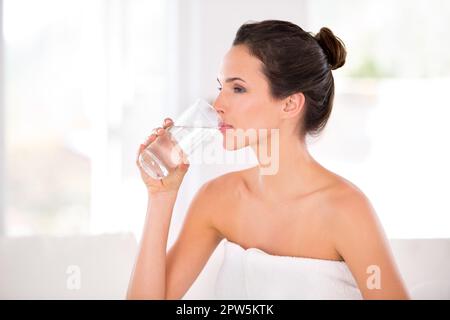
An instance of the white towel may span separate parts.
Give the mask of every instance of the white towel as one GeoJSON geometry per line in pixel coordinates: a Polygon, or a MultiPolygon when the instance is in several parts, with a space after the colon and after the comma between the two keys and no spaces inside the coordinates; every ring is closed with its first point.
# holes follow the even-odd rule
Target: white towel
{"type": "Polygon", "coordinates": [[[345,262],[339,261],[272,255],[256,248],[245,249],[233,242],[226,240],[225,244],[224,257],[215,285],[216,299],[323,299],[327,300],[342,299],[363,299],[354,278],[345,262]]]}

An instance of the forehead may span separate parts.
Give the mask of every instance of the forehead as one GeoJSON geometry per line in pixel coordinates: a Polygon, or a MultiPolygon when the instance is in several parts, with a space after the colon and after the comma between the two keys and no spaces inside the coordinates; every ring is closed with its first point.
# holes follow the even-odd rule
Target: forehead
{"type": "Polygon", "coordinates": [[[243,79],[249,83],[264,80],[263,78],[264,76],[262,72],[262,62],[257,58],[251,55],[246,46],[242,45],[238,45],[236,46],[232,46],[223,58],[219,73],[219,80],[223,80],[227,78],[234,77],[239,77],[243,79]]]}

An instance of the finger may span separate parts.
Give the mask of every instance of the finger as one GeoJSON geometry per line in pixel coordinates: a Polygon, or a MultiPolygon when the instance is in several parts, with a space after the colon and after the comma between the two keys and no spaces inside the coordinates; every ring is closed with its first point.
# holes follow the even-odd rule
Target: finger
{"type": "Polygon", "coordinates": [[[146,147],[154,141],[157,137],[158,136],[154,133],[151,134],[151,135],[147,137],[147,139],[143,142],[142,146],[143,145],[146,147]]]}
{"type": "Polygon", "coordinates": [[[179,178],[183,178],[184,176],[187,172],[189,168],[189,163],[182,163],[178,165],[175,170],[174,175],[178,176],[179,178]]]}
{"type": "Polygon", "coordinates": [[[173,120],[171,118],[167,117],[168,118],[165,118],[163,122],[164,124],[173,123],[173,120]]]}
{"type": "Polygon", "coordinates": [[[161,136],[165,134],[165,129],[161,128],[159,128],[156,130],[156,134],[159,136],[161,136]]]}
{"type": "Polygon", "coordinates": [[[173,125],[173,120],[169,118],[166,118],[164,121],[163,128],[165,129],[173,125]]]}
{"type": "Polygon", "coordinates": [[[161,131],[159,130],[163,130],[162,127],[158,127],[154,129],[152,133],[153,134],[157,135],[157,136],[161,134],[161,131]]]}

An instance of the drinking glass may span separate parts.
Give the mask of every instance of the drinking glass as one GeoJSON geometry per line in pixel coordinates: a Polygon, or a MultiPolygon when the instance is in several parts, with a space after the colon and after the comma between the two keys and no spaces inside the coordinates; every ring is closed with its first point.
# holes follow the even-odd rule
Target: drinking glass
{"type": "Polygon", "coordinates": [[[151,177],[155,179],[161,179],[165,177],[177,167],[181,163],[188,163],[191,156],[199,147],[203,147],[215,141],[214,136],[219,134],[221,120],[215,109],[209,103],[202,99],[198,99],[174,121],[174,125],[166,130],[165,135],[159,136],[142,151],[139,157],[140,164],[144,171],[151,177]]]}

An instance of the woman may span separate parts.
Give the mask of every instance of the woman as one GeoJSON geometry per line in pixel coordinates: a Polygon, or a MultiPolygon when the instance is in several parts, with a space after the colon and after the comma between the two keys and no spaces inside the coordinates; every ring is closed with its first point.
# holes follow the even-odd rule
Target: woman
{"type": "MultiPolygon", "coordinates": [[[[209,181],[200,188],[191,203],[178,239],[166,254],[167,237],[173,209],[180,185],[189,165],[182,164],[164,180],[152,180],[141,168],[141,176],[148,189],[149,204],[139,252],[128,290],[128,298],[165,299],[181,299],[201,271],[218,244],[226,238],[225,261],[219,274],[216,290],[219,296],[231,298],[254,298],[262,297],[296,299],[307,298],[322,298],[409,299],[408,294],[394,261],[388,242],[374,210],[366,196],[352,183],[323,167],[309,154],[305,141],[306,134],[317,135],[325,125],[331,113],[334,95],[334,83],[332,71],[345,64],[346,52],[343,43],[326,27],[314,36],[296,25],[285,21],[270,20],[257,23],[248,23],[241,26],[230,49],[224,57],[218,79],[220,91],[213,105],[223,121],[224,145],[227,149],[238,149],[249,145],[257,154],[259,165],[245,170],[229,173],[209,181]],[[271,130],[264,139],[249,136],[240,143],[231,143],[230,136],[239,129],[259,129],[277,129],[277,171],[273,174],[262,174],[263,162],[258,149],[271,138],[271,130]],[[253,254],[260,254],[249,268],[257,267],[259,271],[280,271],[275,278],[285,282],[285,287],[274,289],[279,283],[271,283],[271,277],[257,280],[253,288],[249,288],[249,273],[242,270],[232,270],[230,259],[248,259],[253,254]],[[234,283],[232,287],[228,280],[235,271],[245,278],[246,283],[234,283]],[[302,282],[288,281],[302,275],[302,282]],[[330,295],[326,294],[337,286],[342,287],[330,295]],[[281,263],[282,269],[273,269],[274,265],[281,263]],[[253,290],[267,296],[249,293],[253,290]],[[232,296],[240,292],[243,296],[232,296]],[[289,270],[282,267],[293,266],[289,270]]],[[[158,128],[139,149],[139,153],[174,123],[167,118],[162,128],[158,128]]]]}

